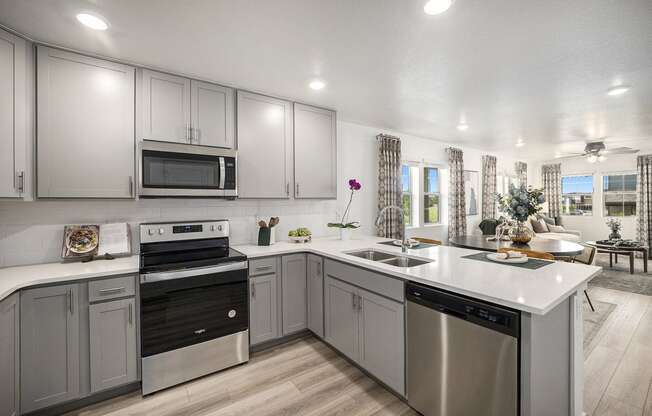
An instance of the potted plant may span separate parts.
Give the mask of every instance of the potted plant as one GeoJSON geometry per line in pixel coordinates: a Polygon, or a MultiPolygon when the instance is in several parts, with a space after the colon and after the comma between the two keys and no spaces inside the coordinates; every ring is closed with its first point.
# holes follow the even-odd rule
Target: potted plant
{"type": "Polygon", "coordinates": [[[347,222],[347,219],[355,192],[361,190],[361,184],[355,179],[349,179],[348,183],[350,191],[350,195],[349,200],[340,222],[334,223],[328,223],[327,226],[333,228],[339,228],[340,232],[340,237],[342,240],[346,240],[350,239],[350,234],[351,230],[359,228],[359,222],[355,221],[351,222],[347,222]]]}
{"type": "Polygon", "coordinates": [[[533,238],[533,233],[525,224],[529,216],[536,214],[541,210],[541,204],[545,202],[545,198],[541,189],[529,189],[524,185],[517,187],[511,184],[506,195],[497,194],[501,209],[508,217],[515,221],[515,225],[510,230],[509,235],[513,243],[518,244],[526,244],[533,238]]]}
{"type": "Polygon", "coordinates": [[[609,218],[606,222],[606,224],[609,228],[611,230],[611,234],[609,236],[609,240],[621,240],[622,238],[620,232],[622,228],[622,223],[620,219],[616,218],[609,218]]]}

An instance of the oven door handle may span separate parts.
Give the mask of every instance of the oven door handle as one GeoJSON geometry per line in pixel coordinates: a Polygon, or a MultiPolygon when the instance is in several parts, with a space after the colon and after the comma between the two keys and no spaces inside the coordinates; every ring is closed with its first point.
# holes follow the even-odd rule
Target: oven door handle
{"type": "Polygon", "coordinates": [[[160,272],[141,274],[140,277],[140,283],[148,283],[167,280],[196,276],[239,270],[247,269],[247,261],[242,261],[240,262],[233,262],[215,266],[200,268],[180,270],[176,271],[160,272]]]}

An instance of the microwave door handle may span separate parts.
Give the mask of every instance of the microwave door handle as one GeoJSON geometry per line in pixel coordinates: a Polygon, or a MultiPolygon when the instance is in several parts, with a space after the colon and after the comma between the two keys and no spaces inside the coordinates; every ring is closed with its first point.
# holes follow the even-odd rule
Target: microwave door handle
{"type": "Polygon", "coordinates": [[[225,161],[224,157],[219,157],[219,189],[224,189],[225,187],[225,178],[226,170],[225,161]]]}

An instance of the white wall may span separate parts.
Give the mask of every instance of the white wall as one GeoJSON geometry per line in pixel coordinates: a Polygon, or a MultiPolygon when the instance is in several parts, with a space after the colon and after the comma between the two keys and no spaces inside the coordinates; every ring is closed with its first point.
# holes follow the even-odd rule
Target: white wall
{"type": "MultiPolygon", "coordinates": [[[[586,241],[602,239],[606,239],[611,232],[604,222],[609,218],[604,216],[603,209],[602,176],[606,174],[630,172],[636,172],[636,155],[611,155],[605,162],[590,164],[584,158],[570,159],[558,161],[552,161],[533,164],[533,179],[531,183],[537,187],[541,187],[541,165],[548,163],[561,163],[562,175],[583,174],[592,174],[594,187],[593,200],[593,216],[563,216],[564,226],[568,229],[578,230],[582,232],[582,239],[586,241]]],[[[623,229],[621,234],[624,239],[636,239],[636,231],[635,216],[622,218],[623,229]]]]}
{"type": "MultiPolygon", "coordinates": [[[[195,220],[227,218],[232,222],[232,244],[251,243],[255,241],[257,219],[280,216],[280,223],[277,230],[277,239],[284,240],[289,229],[304,226],[309,227],[315,236],[337,235],[337,231],[326,227],[327,222],[338,221],[348,201],[349,192],[346,182],[349,178],[357,178],[364,188],[355,197],[349,219],[361,222],[360,234],[375,234],[374,222],[377,211],[377,134],[386,133],[401,136],[404,159],[421,160],[447,166],[446,144],[439,142],[372,127],[338,121],[338,199],[327,201],[291,201],[244,200],[230,201],[214,199],[148,199],[136,201],[85,200],[37,201],[28,202],[14,201],[0,201],[0,267],[15,265],[59,261],[63,226],[67,224],[98,224],[110,222],[130,222],[134,236],[134,252],[138,249],[137,224],[142,222],[195,220]]],[[[444,225],[411,230],[409,234],[445,240],[447,231],[444,225]]],[[[464,149],[465,169],[481,171],[481,150],[464,149]]],[[[514,160],[498,156],[498,168],[512,172],[514,160]]],[[[477,232],[480,215],[468,218],[469,232],[477,232]]]]}

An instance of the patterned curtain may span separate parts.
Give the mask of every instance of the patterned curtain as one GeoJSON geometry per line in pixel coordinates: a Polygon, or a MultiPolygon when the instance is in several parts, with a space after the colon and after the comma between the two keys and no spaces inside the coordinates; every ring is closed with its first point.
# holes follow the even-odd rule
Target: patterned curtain
{"type": "Polygon", "coordinates": [[[519,185],[526,185],[527,187],[527,164],[524,162],[520,162],[520,161],[515,163],[515,170],[519,183],[519,185]]]}
{"type": "Polygon", "coordinates": [[[482,157],[482,219],[496,219],[496,184],[497,180],[496,167],[496,156],[484,155],[482,157]]]}
{"type": "Polygon", "coordinates": [[[544,194],[549,207],[549,216],[554,218],[561,217],[561,164],[542,165],[542,179],[544,194]]]}
{"type": "Polygon", "coordinates": [[[464,177],[463,154],[462,150],[451,147],[447,149],[450,173],[449,192],[449,216],[448,235],[449,239],[454,237],[466,235],[466,209],[465,196],[464,177]]]}
{"type": "MultiPolygon", "coordinates": [[[[395,206],[402,207],[401,188],[401,142],[399,138],[381,134],[376,137],[379,142],[378,173],[378,211],[388,206],[395,206]]],[[[403,219],[397,210],[392,209],[385,212],[377,229],[378,236],[397,239],[402,239],[402,223],[403,219]]]]}
{"type": "Polygon", "coordinates": [[[648,247],[652,247],[652,155],[637,156],[637,204],[636,208],[637,214],[636,218],[637,224],[637,239],[648,247]]]}

